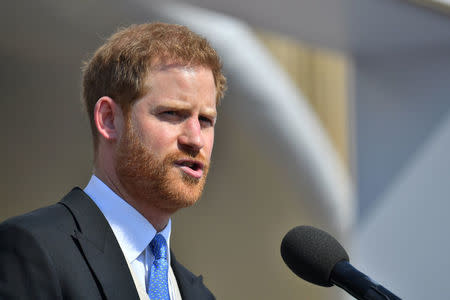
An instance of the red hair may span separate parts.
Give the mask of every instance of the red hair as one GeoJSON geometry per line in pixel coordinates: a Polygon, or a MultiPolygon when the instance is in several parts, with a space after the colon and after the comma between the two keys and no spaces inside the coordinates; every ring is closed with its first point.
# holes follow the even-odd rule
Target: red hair
{"type": "Polygon", "coordinates": [[[191,31],[185,26],[161,23],[152,23],[148,24],[134,25],[120,29],[107,40],[105,44],[101,46],[83,68],[83,100],[90,120],[94,143],[94,147],[97,148],[98,135],[94,121],[94,108],[98,99],[104,96],[108,96],[118,103],[125,114],[127,115],[133,103],[147,92],[145,82],[152,68],[169,63],[173,63],[188,66],[203,66],[211,69],[214,78],[217,93],[216,97],[217,103],[222,98],[226,89],[226,79],[222,72],[222,66],[219,56],[206,39],[191,31]]]}

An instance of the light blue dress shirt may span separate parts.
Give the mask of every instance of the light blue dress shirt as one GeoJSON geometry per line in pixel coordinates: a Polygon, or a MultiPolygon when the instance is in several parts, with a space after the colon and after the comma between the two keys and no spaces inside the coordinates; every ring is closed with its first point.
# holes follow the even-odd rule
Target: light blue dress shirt
{"type": "MultiPolygon", "coordinates": [[[[106,218],[124,254],[126,260],[133,270],[141,284],[147,290],[148,286],[151,266],[154,260],[154,256],[149,248],[149,244],[157,232],[150,222],[147,221],[139,212],[111,190],[107,185],[103,183],[100,179],[93,175],[90,180],[84,191],[97,205],[106,218]]],[[[171,219],[166,226],[160,233],[166,240],[168,248],[170,250],[171,219]]],[[[171,283],[169,277],[169,290],[173,289],[173,283],[171,283]]],[[[167,256],[170,267],[170,251],[167,256]]]]}

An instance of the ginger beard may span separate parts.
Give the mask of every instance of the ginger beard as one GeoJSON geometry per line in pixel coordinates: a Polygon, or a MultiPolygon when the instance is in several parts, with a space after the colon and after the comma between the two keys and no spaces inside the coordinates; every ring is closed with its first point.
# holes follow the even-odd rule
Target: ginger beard
{"type": "Polygon", "coordinates": [[[129,119],[126,123],[125,132],[120,140],[116,155],[116,173],[120,182],[127,192],[137,201],[145,203],[168,212],[172,213],[181,208],[193,205],[200,197],[202,193],[209,167],[209,163],[204,156],[199,153],[194,157],[186,153],[179,151],[168,154],[162,159],[157,158],[148,148],[146,148],[132,127],[129,119]],[[184,158],[194,158],[202,162],[204,166],[203,175],[200,179],[194,178],[186,174],[175,165],[175,161],[184,158]]]}

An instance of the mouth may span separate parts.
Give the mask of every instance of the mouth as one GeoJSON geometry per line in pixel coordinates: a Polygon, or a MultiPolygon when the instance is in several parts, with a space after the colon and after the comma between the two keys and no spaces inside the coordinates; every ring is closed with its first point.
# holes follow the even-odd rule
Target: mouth
{"type": "Polygon", "coordinates": [[[195,160],[187,159],[183,159],[175,161],[175,165],[182,170],[185,174],[194,178],[199,179],[203,176],[204,164],[199,161],[195,160]]]}

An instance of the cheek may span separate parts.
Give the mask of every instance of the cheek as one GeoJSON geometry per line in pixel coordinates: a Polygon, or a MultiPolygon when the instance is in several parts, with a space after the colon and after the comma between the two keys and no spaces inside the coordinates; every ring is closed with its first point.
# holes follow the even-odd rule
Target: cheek
{"type": "Polygon", "coordinates": [[[171,148],[170,147],[171,143],[172,143],[170,138],[162,133],[161,133],[155,132],[157,133],[147,135],[146,138],[146,143],[149,147],[152,150],[159,153],[166,151],[171,148]]]}
{"type": "Polygon", "coordinates": [[[177,144],[177,135],[175,130],[171,130],[163,127],[154,127],[151,131],[147,131],[145,135],[145,141],[148,146],[154,151],[160,153],[168,152],[172,151],[176,148],[177,144]]]}
{"type": "Polygon", "coordinates": [[[211,158],[212,150],[213,150],[214,138],[214,132],[211,132],[213,133],[207,135],[205,145],[205,149],[207,153],[208,158],[211,158]]]}

